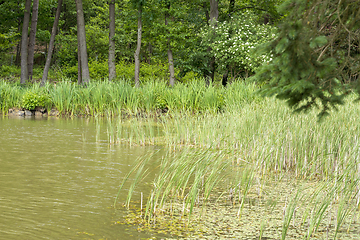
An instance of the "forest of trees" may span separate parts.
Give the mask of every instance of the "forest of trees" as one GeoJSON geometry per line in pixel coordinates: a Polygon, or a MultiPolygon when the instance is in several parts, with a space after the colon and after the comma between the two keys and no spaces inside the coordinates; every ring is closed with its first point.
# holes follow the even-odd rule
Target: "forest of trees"
{"type": "Polygon", "coordinates": [[[316,103],[315,99],[321,99],[324,109],[341,103],[344,96],[354,89],[359,90],[358,81],[360,69],[359,58],[360,0],[313,0],[307,1],[285,0],[150,0],[8,0],[0,2],[0,66],[17,66],[21,69],[20,80],[21,84],[33,78],[34,63],[42,68],[42,84],[47,81],[49,69],[57,69],[64,76],[84,84],[92,78],[99,78],[113,80],[120,77],[127,77],[119,66],[131,66],[133,70],[130,75],[136,87],[140,84],[143,71],[140,66],[158,67],[163,65],[167,70],[164,75],[171,86],[188,74],[195,77],[201,77],[208,83],[216,80],[225,85],[234,79],[255,76],[256,81],[263,83],[265,95],[277,94],[279,98],[286,99],[291,105],[303,110],[316,103]],[[305,98],[306,104],[300,104],[305,98]]]}
{"type": "Polygon", "coordinates": [[[281,0],[245,1],[187,0],[183,1],[163,0],[132,0],[128,1],[102,0],[57,0],[11,0],[0,2],[0,46],[2,65],[11,64],[22,66],[21,75],[21,84],[32,77],[32,73],[35,48],[35,63],[46,67],[41,81],[46,81],[50,65],[62,68],[68,77],[79,76],[79,82],[90,80],[88,62],[107,63],[109,81],[117,76],[115,64],[120,63],[134,63],[134,83],[139,84],[140,63],[154,65],[158,64],[167,65],[169,84],[174,85],[176,79],[181,81],[181,77],[190,72],[198,76],[204,77],[209,81],[214,81],[216,71],[221,76],[239,77],[251,74],[260,63],[240,62],[251,57],[249,50],[257,44],[269,40],[274,28],[281,18],[276,9],[281,0]],[[239,51],[230,51],[231,45],[236,45],[239,51]],[[79,64],[79,74],[72,69],[79,64]],[[241,55],[231,60],[233,53],[241,55]],[[248,42],[249,46],[241,46],[248,42]],[[219,27],[219,30],[210,30],[219,27]]]}

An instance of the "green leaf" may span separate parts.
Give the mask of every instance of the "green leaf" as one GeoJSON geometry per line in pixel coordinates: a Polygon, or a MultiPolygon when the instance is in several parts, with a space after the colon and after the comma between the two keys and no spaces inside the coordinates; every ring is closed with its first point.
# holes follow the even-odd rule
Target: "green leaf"
{"type": "Polygon", "coordinates": [[[313,41],[310,42],[310,47],[313,48],[320,47],[324,46],[327,42],[327,38],[324,36],[320,36],[316,37],[313,41]]]}
{"type": "Polygon", "coordinates": [[[289,41],[286,37],[282,39],[281,39],[277,45],[275,49],[276,54],[277,53],[281,53],[285,51],[288,45],[289,41]]]}

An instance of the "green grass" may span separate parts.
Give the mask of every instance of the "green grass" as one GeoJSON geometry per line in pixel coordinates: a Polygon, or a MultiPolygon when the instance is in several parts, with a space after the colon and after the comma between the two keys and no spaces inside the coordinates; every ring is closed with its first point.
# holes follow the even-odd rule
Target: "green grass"
{"type": "MultiPolygon", "coordinates": [[[[303,114],[295,114],[283,103],[273,98],[258,100],[254,95],[250,95],[237,104],[234,102],[215,114],[210,108],[200,114],[194,114],[190,111],[180,111],[168,116],[163,116],[157,120],[141,119],[122,120],[115,130],[119,140],[128,144],[131,134],[131,145],[144,143],[158,145],[164,145],[176,154],[167,156],[159,164],[160,171],[153,181],[154,186],[149,196],[144,221],[154,224],[162,219],[161,215],[179,215],[194,220],[190,215],[194,212],[201,215],[197,210],[217,202],[222,202],[230,192],[232,205],[237,209],[233,213],[233,218],[239,221],[252,221],[248,214],[259,214],[245,203],[250,199],[260,201],[259,205],[268,215],[263,218],[271,216],[273,207],[282,221],[275,227],[259,226],[259,233],[265,237],[272,231],[276,232],[276,239],[307,239],[322,238],[335,239],[339,236],[344,237],[359,229],[360,223],[357,219],[359,215],[360,143],[359,138],[360,122],[356,119],[360,111],[360,107],[353,102],[354,96],[348,98],[346,104],[337,111],[333,111],[331,116],[319,123],[316,110],[303,114]],[[274,185],[269,186],[269,182],[286,185],[286,192],[278,193],[275,197],[268,194],[272,191],[278,191],[274,185]],[[265,206],[268,201],[278,203],[273,206],[265,206]],[[150,132],[160,126],[160,131],[156,134],[150,132]]],[[[226,93],[236,94],[235,90],[226,93]]],[[[239,100],[243,95],[237,94],[239,100]]]]}
{"type": "Polygon", "coordinates": [[[6,113],[8,109],[21,106],[21,98],[29,89],[36,94],[47,94],[49,98],[48,108],[54,107],[59,111],[61,115],[72,116],[90,116],[110,114],[112,116],[118,116],[122,114],[126,114],[132,116],[154,116],[163,111],[169,114],[180,113],[216,113],[232,107],[236,102],[250,102],[261,98],[255,97],[252,93],[257,89],[254,84],[241,81],[235,83],[228,88],[213,86],[206,87],[204,81],[195,80],[186,84],[177,83],[174,87],[169,87],[166,82],[159,80],[151,80],[147,81],[136,89],[130,81],[120,80],[115,82],[101,81],[93,81],[85,87],[77,85],[68,80],[64,80],[54,84],[47,84],[43,89],[37,84],[22,86],[4,81],[0,81],[0,107],[3,113],[6,113]]]}

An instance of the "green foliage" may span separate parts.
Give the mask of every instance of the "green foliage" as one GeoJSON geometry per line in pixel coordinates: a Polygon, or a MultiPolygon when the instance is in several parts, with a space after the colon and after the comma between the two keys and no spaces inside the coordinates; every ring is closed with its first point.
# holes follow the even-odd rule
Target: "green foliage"
{"type": "Polygon", "coordinates": [[[14,42],[15,38],[19,36],[18,35],[17,33],[13,31],[13,28],[12,31],[6,34],[0,33],[0,53],[4,53],[3,52],[8,50],[15,45],[14,42]]]}
{"type": "Polygon", "coordinates": [[[56,37],[56,42],[58,45],[55,52],[54,57],[56,60],[57,65],[61,67],[61,68],[69,66],[75,66],[77,63],[77,37],[75,33],[72,28],[71,34],[62,33],[60,32],[56,37]]]}
{"type": "Polygon", "coordinates": [[[33,110],[37,107],[44,107],[49,105],[49,97],[45,94],[41,94],[38,92],[36,92],[29,90],[22,96],[22,102],[21,104],[22,108],[29,110],[33,110]]]}
{"type": "MultiPolygon", "coordinates": [[[[161,63],[152,65],[145,63],[144,62],[141,66],[140,76],[142,81],[146,81],[149,79],[158,78],[163,79],[167,78],[167,66],[161,63]]],[[[100,80],[107,79],[108,75],[108,65],[107,61],[89,61],[89,67],[90,77],[95,81],[100,80]]],[[[123,79],[130,79],[134,77],[134,63],[128,63],[121,61],[116,64],[116,69],[118,78],[123,79]]],[[[77,81],[77,76],[78,70],[77,65],[73,66],[64,66],[60,68],[59,77],[64,76],[64,77],[72,79],[73,81],[77,81]]]]}
{"type": "Polygon", "coordinates": [[[203,42],[205,45],[211,48],[211,53],[216,59],[218,65],[223,69],[230,67],[235,78],[241,71],[253,72],[264,63],[270,61],[271,58],[269,54],[265,54],[257,56],[254,55],[254,49],[260,44],[267,42],[275,37],[275,29],[272,25],[258,24],[255,15],[249,12],[246,12],[239,16],[232,17],[230,21],[218,23],[216,30],[211,27],[202,31],[203,42]]]}
{"type": "Polygon", "coordinates": [[[16,107],[20,107],[21,98],[23,93],[21,87],[17,84],[11,84],[4,81],[0,81],[0,109],[2,113],[5,113],[9,108],[16,107]]]}
{"type": "Polygon", "coordinates": [[[2,65],[0,68],[0,76],[3,77],[7,78],[16,75],[14,76],[19,76],[20,74],[20,69],[18,67],[12,66],[2,65]]]}
{"type": "Polygon", "coordinates": [[[270,53],[274,58],[271,62],[263,65],[256,73],[255,79],[265,85],[261,91],[264,95],[275,95],[280,99],[284,99],[296,111],[306,111],[313,107],[321,108],[320,117],[327,115],[329,109],[334,108],[343,103],[344,97],[349,94],[352,88],[358,89],[360,55],[358,50],[359,24],[355,17],[360,8],[359,1],[342,1],[340,5],[336,0],[326,0],[298,1],[292,0],[285,3],[282,7],[284,13],[289,15],[279,27],[279,33],[277,38],[269,43],[263,45],[258,54],[270,53]]]}

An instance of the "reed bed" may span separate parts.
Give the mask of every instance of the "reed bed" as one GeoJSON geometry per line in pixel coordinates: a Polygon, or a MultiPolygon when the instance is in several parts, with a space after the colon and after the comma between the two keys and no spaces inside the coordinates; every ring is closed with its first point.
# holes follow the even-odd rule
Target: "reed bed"
{"type": "MultiPolygon", "coordinates": [[[[255,228],[250,235],[237,235],[233,232],[223,236],[235,238],[253,238],[259,236],[271,239],[333,239],[356,236],[360,228],[359,214],[360,194],[359,188],[360,170],[360,153],[359,130],[360,124],[357,120],[360,107],[353,103],[355,96],[350,96],[345,105],[332,112],[331,116],[319,122],[316,110],[305,114],[293,114],[285,104],[272,98],[260,100],[250,97],[238,104],[230,104],[220,113],[214,114],[210,111],[202,114],[176,113],[170,116],[163,116],[155,121],[134,119],[130,122],[122,120],[117,127],[118,139],[127,139],[131,133],[131,144],[147,144],[164,145],[175,154],[166,156],[159,164],[159,172],[153,181],[154,186],[149,196],[145,198],[146,206],[142,210],[142,218],[136,221],[144,226],[148,226],[147,230],[163,221],[168,222],[172,219],[192,219],[181,223],[188,227],[188,235],[213,238],[205,231],[213,231],[195,219],[200,218],[204,221],[213,222],[214,214],[219,218],[228,219],[226,224],[245,231],[246,221],[264,223],[255,228]],[[191,224],[195,224],[204,231],[191,232],[191,224]],[[155,125],[158,129],[157,135],[150,131],[155,125]],[[255,211],[249,202],[257,202],[255,211]],[[127,123],[130,127],[125,132],[123,128],[127,123]],[[211,190],[208,196],[206,188],[211,190]],[[277,187],[283,185],[283,190],[277,187]],[[215,209],[222,209],[222,213],[215,209]]],[[[211,225],[215,230],[220,224],[217,220],[217,224],[211,225]]]]}
{"type": "Polygon", "coordinates": [[[352,174],[360,176],[360,141],[359,137],[360,131],[360,124],[357,119],[360,108],[349,100],[347,104],[322,122],[318,122],[317,112],[313,111],[307,114],[293,114],[285,104],[271,98],[257,102],[253,101],[242,106],[232,107],[222,113],[214,114],[210,112],[202,114],[176,113],[170,116],[163,116],[155,121],[151,119],[133,119],[129,121],[119,120],[116,129],[118,141],[127,141],[131,140],[132,144],[147,145],[165,145],[172,149],[180,149],[185,146],[189,146],[202,149],[225,150],[231,153],[232,161],[237,164],[250,163],[260,167],[265,172],[274,172],[284,174],[291,172],[295,177],[303,179],[322,179],[332,178],[344,171],[350,163],[355,163],[352,174]]]}
{"type": "Polygon", "coordinates": [[[186,84],[177,83],[174,87],[170,87],[163,81],[154,79],[146,82],[136,89],[130,81],[124,80],[120,80],[116,82],[102,81],[95,81],[85,86],[80,86],[67,80],[61,81],[55,84],[48,84],[43,88],[37,83],[27,86],[22,86],[15,84],[11,84],[4,81],[0,81],[0,109],[5,115],[10,108],[21,108],[23,95],[30,91],[40,96],[44,96],[48,101],[47,106],[40,107],[55,108],[59,111],[61,115],[72,116],[93,116],[98,115],[105,116],[109,114],[113,116],[127,115],[132,116],[152,116],[164,113],[172,114],[178,112],[187,112],[191,113],[208,112],[216,113],[222,111],[227,107],[237,102],[253,101],[253,93],[257,88],[255,84],[242,81],[237,82],[227,89],[220,86],[206,86],[203,80],[195,80],[186,84]]]}

